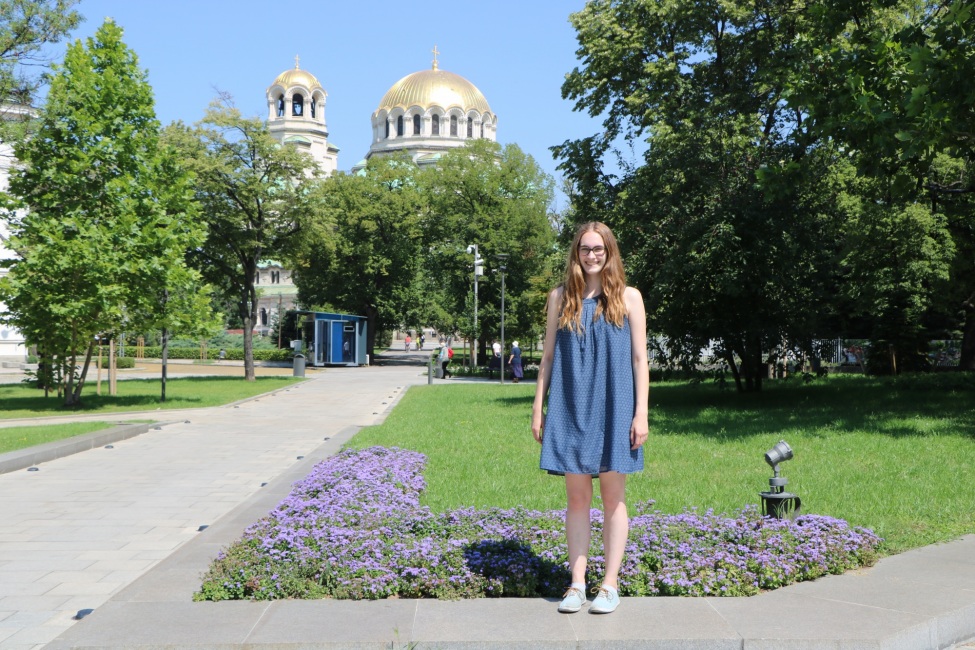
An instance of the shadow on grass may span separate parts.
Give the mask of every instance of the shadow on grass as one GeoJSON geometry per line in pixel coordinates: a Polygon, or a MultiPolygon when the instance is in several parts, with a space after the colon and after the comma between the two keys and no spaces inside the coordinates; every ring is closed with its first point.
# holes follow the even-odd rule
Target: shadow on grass
{"type": "MultiPolygon", "coordinates": [[[[818,380],[805,385],[800,379],[768,381],[760,393],[739,393],[733,389],[721,389],[714,384],[663,383],[650,386],[650,426],[655,435],[677,435],[692,434],[720,441],[741,440],[776,432],[801,429],[808,435],[823,436],[867,430],[893,437],[952,434],[975,438],[975,392],[963,390],[913,390],[898,385],[889,378],[858,378],[854,380],[838,379],[818,380]]],[[[530,410],[535,396],[531,394],[502,394],[489,399],[515,411],[530,410]]]]}

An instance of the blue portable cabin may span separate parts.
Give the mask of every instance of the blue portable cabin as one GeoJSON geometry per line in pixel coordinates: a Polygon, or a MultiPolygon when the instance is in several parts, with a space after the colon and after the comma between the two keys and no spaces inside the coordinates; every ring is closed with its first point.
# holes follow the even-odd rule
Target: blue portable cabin
{"type": "Polygon", "coordinates": [[[322,312],[298,311],[303,347],[305,351],[307,365],[318,366],[334,365],[355,366],[367,364],[367,319],[362,316],[322,312]]]}

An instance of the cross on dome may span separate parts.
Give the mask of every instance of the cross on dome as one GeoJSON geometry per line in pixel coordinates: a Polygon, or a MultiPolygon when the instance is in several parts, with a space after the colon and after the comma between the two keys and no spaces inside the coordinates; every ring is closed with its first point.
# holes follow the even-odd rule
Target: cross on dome
{"type": "Polygon", "coordinates": [[[440,53],[437,48],[436,43],[432,51],[433,55],[434,53],[434,58],[432,64],[432,68],[434,71],[438,70],[438,58],[437,58],[440,53]]]}

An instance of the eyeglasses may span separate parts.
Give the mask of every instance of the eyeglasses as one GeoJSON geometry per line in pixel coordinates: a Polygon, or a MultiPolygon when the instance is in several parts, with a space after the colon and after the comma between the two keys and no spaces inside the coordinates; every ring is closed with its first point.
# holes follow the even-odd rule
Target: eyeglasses
{"type": "Polygon", "coordinates": [[[605,253],[607,249],[603,246],[598,246],[592,247],[581,245],[578,247],[580,257],[588,257],[590,253],[594,254],[597,258],[602,257],[605,253]]]}

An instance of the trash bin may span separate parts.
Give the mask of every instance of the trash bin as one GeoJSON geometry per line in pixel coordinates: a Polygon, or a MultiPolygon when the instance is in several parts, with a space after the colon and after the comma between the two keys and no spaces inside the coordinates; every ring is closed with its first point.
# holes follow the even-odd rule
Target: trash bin
{"type": "Polygon", "coordinates": [[[301,354],[297,354],[294,356],[293,375],[295,377],[305,377],[305,356],[301,354]]]}

